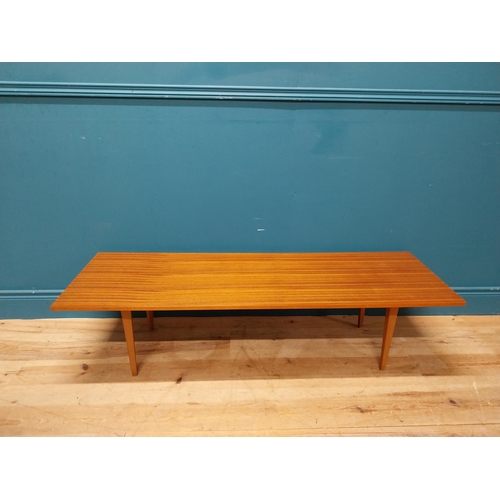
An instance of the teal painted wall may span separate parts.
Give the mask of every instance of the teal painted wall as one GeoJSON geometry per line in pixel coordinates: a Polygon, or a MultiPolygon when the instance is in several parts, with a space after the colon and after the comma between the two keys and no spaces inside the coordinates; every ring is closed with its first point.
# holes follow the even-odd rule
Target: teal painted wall
{"type": "Polygon", "coordinates": [[[410,250],[468,301],[468,307],[402,311],[413,314],[500,314],[500,64],[301,64],[193,64],[28,64],[0,63],[0,224],[0,318],[53,317],[48,305],[98,251],[353,251],[410,250]],[[151,99],[151,85],[192,86],[189,97],[151,99]],[[148,94],[139,98],[120,96],[120,84],[136,84],[148,94]],[[110,84],[105,97],[95,97],[85,84],[110,84]],[[49,96],[56,84],[75,83],[66,96],[49,96]],[[251,99],[228,98],[230,91],[241,92],[240,86],[253,87],[251,99]],[[216,85],[222,95],[198,98],[216,85]],[[379,96],[378,90],[400,90],[398,103],[390,92],[379,96]],[[364,88],[362,101],[354,102],[351,94],[364,88]],[[286,89],[297,89],[298,97],[286,97],[286,89]],[[351,96],[331,97],[341,88],[351,96]],[[35,82],[53,82],[40,91],[35,82]],[[22,88],[33,96],[14,94],[22,88]],[[312,91],[317,101],[308,102],[312,91]]]}

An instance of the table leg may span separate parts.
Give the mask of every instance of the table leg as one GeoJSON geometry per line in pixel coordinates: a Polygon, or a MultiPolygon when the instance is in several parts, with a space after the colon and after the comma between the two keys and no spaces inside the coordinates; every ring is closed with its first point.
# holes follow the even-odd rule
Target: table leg
{"type": "Polygon", "coordinates": [[[147,318],[149,330],[154,330],[154,322],[153,311],[146,311],[147,318]]]}
{"type": "Polygon", "coordinates": [[[132,375],[135,376],[138,374],[136,359],[134,336],[133,330],[132,315],[131,311],[121,311],[122,320],[125,336],[129,358],[132,375]]]}
{"type": "Polygon", "coordinates": [[[363,326],[364,319],[365,315],[365,308],[361,308],[359,309],[358,318],[358,326],[359,328],[363,326]]]}
{"type": "Polygon", "coordinates": [[[398,313],[398,308],[387,308],[386,312],[384,330],[380,363],[380,370],[384,370],[387,362],[389,351],[398,313]]]}

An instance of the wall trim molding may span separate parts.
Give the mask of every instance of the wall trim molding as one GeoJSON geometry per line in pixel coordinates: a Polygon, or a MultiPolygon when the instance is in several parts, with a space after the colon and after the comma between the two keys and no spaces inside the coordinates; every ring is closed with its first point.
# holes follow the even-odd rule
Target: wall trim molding
{"type": "Polygon", "coordinates": [[[0,96],[9,97],[74,97],[97,98],[174,99],[266,101],[372,103],[444,104],[500,105],[500,92],[496,91],[429,90],[407,89],[324,88],[248,86],[172,85],[160,85],[58,82],[32,82],[0,81],[0,96]]]}
{"type": "MultiPolygon", "coordinates": [[[[0,300],[47,300],[51,299],[55,300],[62,292],[62,289],[30,289],[26,290],[0,290],[0,300]]],[[[473,295],[483,295],[500,296],[500,286],[485,286],[481,287],[451,287],[457,294],[473,295]]]]}
{"type": "Polygon", "coordinates": [[[54,289],[56,290],[46,289],[42,289],[38,290],[32,289],[26,290],[0,290],[0,300],[47,300],[51,299],[55,300],[62,292],[64,290],[54,289]]]}
{"type": "Polygon", "coordinates": [[[455,292],[459,294],[476,295],[500,295],[500,286],[491,286],[487,287],[483,286],[484,287],[452,287],[455,292]]]}
{"type": "MultiPolygon", "coordinates": [[[[58,297],[62,290],[43,289],[39,290],[29,289],[31,290],[0,290],[0,319],[68,318],[85,317],[92,318],[119,318],[119,312],[101,311],[50,311],[50,304],[58,297]]],[[[404,308],[400,310],[400,316],[442,315],[446,316],[475,315],[495,315],[500,314],[500,287],[458,287],[452,288],[467,301],[467,306],[461,307],[404,308]]],[[[352,314],[354,310],[340,309],[333,310],[269,311],[232,311],[231,314],[242,315],[308,315],[341,314],[352,314]]],[[[190,311],[186,312],[172,311],[158,311],[160,316],[165,316],[182,314],[206,316],[207,311],[190,311]]],[[[370,309],[367,314],[376,316],[385,314],[383,309],[370,309]]],[[[227,315],[228,311],[211,312],[210,314],[227,315]]],[[[142,312],[135,312],[134,317],[140,317],[142,312]]]]}

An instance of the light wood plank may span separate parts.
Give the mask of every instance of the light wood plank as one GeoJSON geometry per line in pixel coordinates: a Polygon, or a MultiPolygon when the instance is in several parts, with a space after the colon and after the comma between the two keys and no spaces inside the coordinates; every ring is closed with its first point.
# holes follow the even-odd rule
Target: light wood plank
{"type": "Polygon", "coordinates": [[[137,378],[130,377],[127,347],[118,319],[0,320],[0,436],[386,436],[500,436],[500,317],[400,317],[393,341],[391,361],[382,373],[375,364],[382,340],[380,334],[384,318],[367,316],[363,328],[357,329],[356,317],[334,316],[256,317],[156,318],[156,330],[150,333],[146,317],[134,319],[138,361],[145,363],[137,378]]]}

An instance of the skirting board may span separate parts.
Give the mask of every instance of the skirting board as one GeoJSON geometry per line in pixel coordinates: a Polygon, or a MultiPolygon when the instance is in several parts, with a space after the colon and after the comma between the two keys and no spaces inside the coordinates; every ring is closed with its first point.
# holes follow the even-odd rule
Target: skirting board
{"type": "MultiPolygon", "coordinates": [[[[67,311],[61,312],[50,311],[50,306],[62,290],[2,290],[0,294],[0,319],[35,319],[40,318],[119,317],[118,313],[108,312],[67,311]]],[[[467,306],[460,307],[402,308],[399,315],[495,315],[500,314],[500,287],[457,287],[453,289],[466,300],[467,306]]],[[[355,310],[334,309],[330,310],[301,310],[271,311],[267,310],[259,311],[217,311],[213,312],[201,311],[173,312],[159,310],[156,314],[160,316],[195,316],[254,315],[329,315],[356,314],[355,310]]],[[[366,315],[381,315],[385,312],[380,309],[368,309],[366,315]]]]}

